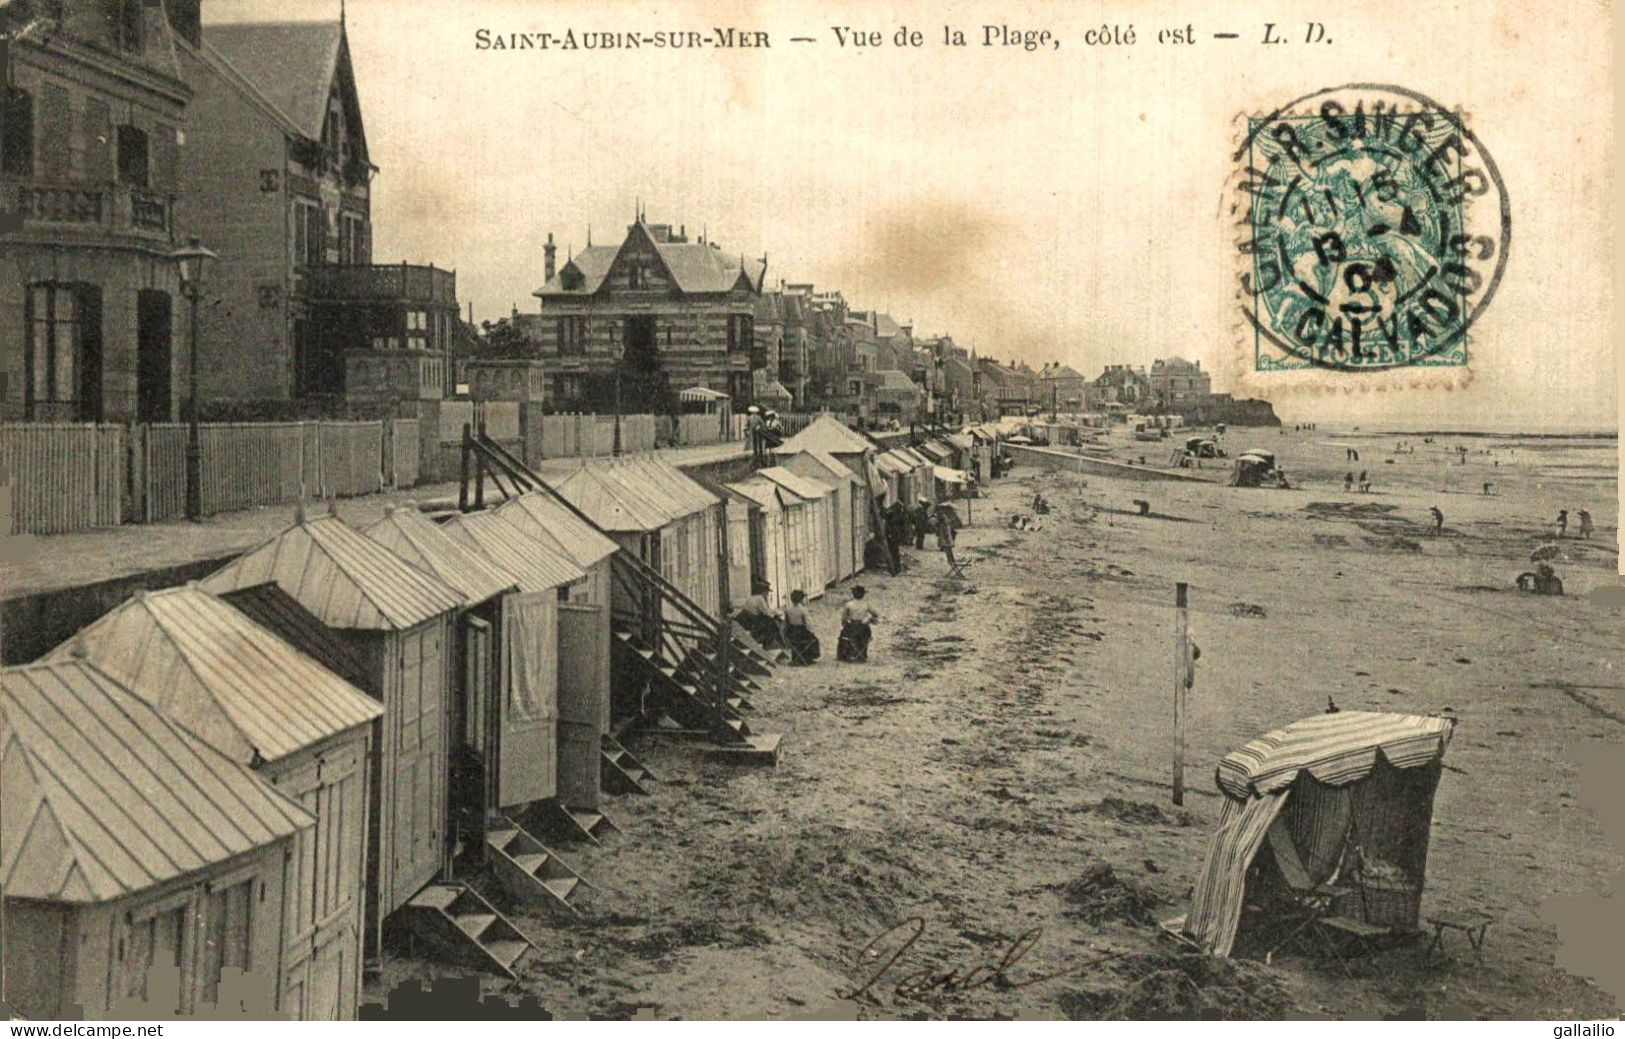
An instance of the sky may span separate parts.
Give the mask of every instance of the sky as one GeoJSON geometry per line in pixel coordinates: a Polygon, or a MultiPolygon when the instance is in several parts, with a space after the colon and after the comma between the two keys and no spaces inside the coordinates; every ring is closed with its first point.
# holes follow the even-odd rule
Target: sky
{"type": "MultiPolygon", "coordinates": [[[[1283,23],[1295,42],[1268,48],[1257,41],[1280,5],[797,2],[621,3],[417,0],[349,0],[346,15],[371,155],[382,171],[374,183],[374,257],[455,267],[460,296],[480,320],[537,309],[546,234],[568,249],[619,241],[637,209],[751,258],[768,256],[768,281],[808,282],[999,359],[1066,363],[1093,377],[1105,365],[1181,355],[1213,370],[1217,389],[1258,387],[1246,377],[1246,334],[1237,317],[1235,232],[1225,217],[1231,151],[1245,115],[1335,83],[1369,79],[1398,83],[1465,110],[1508,181],[1516,244],[1498,295],[1473,332],[1470,373],[1448,391],[1326,375],[1321,386],[1266,392],[1287,420],[1400,422],[1426,417],[1441,424],[1616,427],[1618,379],[1613,345],[1612,96],[1606,9],[1584,1],[1534,28],[1523,4],[1323,3],[1328,44],[1297,44],[1302,22],[1283,23]],[[725,26],[770,33],[766,50],[476,50],[476,32],[687,31],[725,26]],[[1053,32],[1061,48],[981,47],[985,24],[1053,32]],[[881,31],[884,47],[838,47],[834,26],[881,31]],[[1090,46],[1086,32],[1133,26],[1136,43],[1090,46]],[[1158,44],[1159,30],[1193,27],[1197,44],[1158,44]],[[924,47],[892,46],[900,26],[920,30],[924,47]],[[969,47],[942,45],[945,24],[964,30],[969,47]]],[[[267,19],[265,0],[204,0],[205,22],[267,19]]],[[[336,18],[339,0],[279,0],[270,18],[336,18]]]]}

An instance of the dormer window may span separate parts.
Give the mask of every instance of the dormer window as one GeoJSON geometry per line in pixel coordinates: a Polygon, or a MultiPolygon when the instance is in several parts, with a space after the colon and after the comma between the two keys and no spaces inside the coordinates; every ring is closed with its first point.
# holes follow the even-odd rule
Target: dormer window
{"type": "Polygon", "coordinates": [[[126,52],[139,53],[143,50],[144,22],[143,0],[104,0],[104,13],[108,23],[111,38],[115,46],[126,52]]]}
{"type": "Polygon", "coordinates": [[[560,274],[560,283],[562,288],[566,290],[580,290],[584,284],[584,277],[580,270],[572,266],[567,266],[560,274]]]}

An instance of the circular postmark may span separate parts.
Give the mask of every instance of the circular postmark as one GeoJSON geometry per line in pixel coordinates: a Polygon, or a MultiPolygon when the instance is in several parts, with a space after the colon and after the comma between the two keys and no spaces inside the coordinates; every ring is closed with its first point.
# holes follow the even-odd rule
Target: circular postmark
{"type": "Polygon", "coordinates": [[[1512,224],[1506,190],[1493,160],[1458,112],[1448,110],[1412,90],[1377,84],[1354,84],[1307,94],[1263,117],[1248,118],[1246,135],[1234,155],[1246,203],[1240,243],[1240,304],[1254,335],[1254,370],[1322,369],[1368,371],[1421,366],[1466,366],[1468,330],[1491,302],[1506,264],[1512,224]]]}

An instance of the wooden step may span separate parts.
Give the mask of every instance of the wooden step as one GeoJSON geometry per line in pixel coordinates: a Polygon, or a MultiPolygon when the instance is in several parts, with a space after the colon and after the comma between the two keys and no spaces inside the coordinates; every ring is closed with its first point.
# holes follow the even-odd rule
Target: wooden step
{"type": "Polygon", "coordinates": [[[777,764],[783,738],[781,733],[753,733],[740,743],[715,743],[704,747],[703,752],[707,759],[736,764],[763,764],[773,766],[777,764]]]}
{"type": "Polygon", "coordinates": [[[584,882],[578,873],[536,836],[511,819],[505,819],[502,825],[492,829],[486,837],[493,874],[509,895],[518,900],[579,915],[579,911],[569,898],[584,882]]]}
{"type": "Polygon", "coordinates": [[[530,939],[473,889],[461,884],[432,884],[411,899],[403,910],[404,922],[440,959],[486,970],[493,970],[515,979],[514,966],[526,950],[534,947],[530,939]]]}

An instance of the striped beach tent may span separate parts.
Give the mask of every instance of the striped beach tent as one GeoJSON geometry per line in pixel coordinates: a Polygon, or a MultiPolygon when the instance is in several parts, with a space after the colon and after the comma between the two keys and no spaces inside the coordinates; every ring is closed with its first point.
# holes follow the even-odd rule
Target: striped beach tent
{"type": "Polygon", "coordinates": [[[1363,893],[1377,885],[1395,897],[1360,899],[1367,923],[1398,927],[1412,926],[1421,893],[1433,800],[1443,756],[1456,723],[1453,717],[1346,711],[1307,718],[1254,739],[1222,758],[1215,779],[1225,800],[1218,826],[1211,838],[1182,931],[1215,955],[1229,955],[1241,943],[1244,905],[1269,903],[1269,895],[1285,888],[1308,890],[1355,875],[1363,893]]]}

